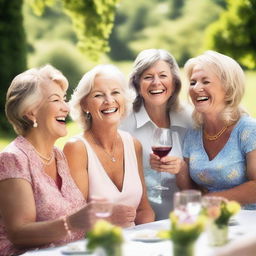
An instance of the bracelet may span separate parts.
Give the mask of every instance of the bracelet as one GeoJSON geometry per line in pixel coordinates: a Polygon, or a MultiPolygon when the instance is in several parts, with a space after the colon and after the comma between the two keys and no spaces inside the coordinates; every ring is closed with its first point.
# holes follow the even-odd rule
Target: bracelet
{"type": "Polygon", "coordinates": [[[67,220],[67,216],[63,216],[61,219],[63,222],[64,227],[68,236],[71,236],[71,231],[68,225],[67,220]]]}

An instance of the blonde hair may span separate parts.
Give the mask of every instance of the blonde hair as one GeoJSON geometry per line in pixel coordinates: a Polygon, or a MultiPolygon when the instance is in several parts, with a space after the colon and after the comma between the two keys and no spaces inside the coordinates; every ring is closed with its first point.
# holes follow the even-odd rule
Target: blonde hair
{"type": "Polygon", "coordinates": [[[175,89],[171,97],[169,98],[167,106],[167,110],[171,109],[176,110],[180,107],[178,95],[179,95],[181,88],[181,82],[179,74],[179,68],[177,63],[174,57],[170,53],[165,50],[161,49],[147,49],[140,52],[134,62],[133,70],[130,75],[129,85],[135,89],[137,95],[133,104],[133,108],[135,112],[139,111],[143,103],[143,99],[139,93],[140,89],[140,80],[141,76],[144,72],[146,70],[156,63],[156,62],[161,60],[166,62],[169,66],[173,78],[173,82],[175,89]]]}
{"type": "MultiPolygon", "coordinates": [[[[225,107],[221,115],[222,120],[227,123],[231,123],[236,121],[240,118],[242,114],[246,113],[244,109],[240,105],[245,89],[245,78],[244,73],[242,69],[238,63],[233,59],[228,56],[219,53],[214,51],[209,50],[205,52],[205,53],[194,58],[189,59],[185,64],[184,69],[186,75],[189,81],[192,74],[194,67],[199,64],[205,68],[209,69],[212,72],[219,78],[226,93],[225,98],[225,107]]],[[[203,122],[201,113],[198,113],[195,109],[193,113],[193,118],[195,122],[198,128],[203,122]]]]}
{"type": "Polygon", "coordinates": [[[102,65],[98,65],[86,73],[79,82],[74,92],[71,97],[71,99],[69,103],[70,107],[70,114],[71,118],[79,124],[84,130],[88,130],[91,126],[92,119],[85,113],[81,105],[83,104],[82,102],[86,96],[90,93],[94,85],[95,78],[98,76],[103,75],[113,78],[117,80],[121,86],[125,100],[125,111],[123,117],[126,116],[130,109],[131,101],[131,97],[123,74],[118,68],[113,65],[109,64],[102,65]]]}
{"type": "Polygon", "coordinates": [[[68,82],[61,72],[50,65],[45,66],[40,68],[33,68],[26,71],[16,76],[11,83],[10,87],[8,89],[6,97],[5,112],[8,120],[12,125],[16,133],[20,135],[24,135],[28,131],[29,131],[33,124],[32,120],[28,119],[25,114],[30,111],[37,108],[41,103],[43,99],[43,95],[42,92],[46,83],[47,84],[50,81],[54,82],[60,86],[63,90],[67,90],[68,86],[68,82]]]}

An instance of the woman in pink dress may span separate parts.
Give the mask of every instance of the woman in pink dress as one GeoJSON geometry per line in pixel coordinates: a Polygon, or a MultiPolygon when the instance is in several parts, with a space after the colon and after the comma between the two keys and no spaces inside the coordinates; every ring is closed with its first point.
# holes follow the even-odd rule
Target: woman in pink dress
{"type": "Polygon", "coordinates": [[[86,205],[86,201],[70,175],[67,163],[63,153],[54,146],[55,141],[60,137],[65,136],[67,132],[65,123],[69,110],[66,100],[66,91],[68,87],[67,79],[57,70],[48,65],[39,69],[31,69],[15,77],[8,90],[6,100],[6,116],[19,136],[0,153],[0,255],[18,255],[29,249],[59,245],[75,240],[81,239],[94,222],[94,204],[86,205]]]}
{"type": "Polygon", "coordinates": [[[123,131],[117,130],[121,119],[127,112],[127,102],[125,88],[125,81],[121,72],[114,65],[100,65],[87,72],[79,83],[71,99],[71,117],[83,126],[83,133],[73,138],[65,145],[64,149],[70,168],[72,176],[83,194],[85,199],[89,199],[95,197],[104,197],[117,205],[118,210],[111,217],[111,222],[124,227],[154,221],[154,213],[148,201],[146,191],[142,168],[142,148],[140,143],[128,133],[123,131]]]}

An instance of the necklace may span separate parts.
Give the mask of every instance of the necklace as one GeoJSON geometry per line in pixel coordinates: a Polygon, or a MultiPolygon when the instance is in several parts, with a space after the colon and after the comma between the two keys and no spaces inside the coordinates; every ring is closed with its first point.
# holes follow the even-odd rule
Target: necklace
{"type": "Polygon", "coordinates": [[[115,149],[114,145],[116,144],[117,136],[116,137],[116,138],[113,144],[111,149],[112,153],[113,154],[110,154],[106,151],[102,145],[102,144],[97,141],[96,140],[94,137],[92,132],[90,130],[90,135],[96,145],[101,148],[106,155],[108,155],[108,156],[111,160],[112,162],[116,162],[116,158],[114,157],[115,153],[115,149]]]}
{"type": "Polygon", "coordinates": [[[204,134],[206,139],[212,141],[216,140],[227,130],[228,126],[229,125],[227,125],[223,127],[218,133],[214,135],[209,135],[204,129],[204,134]]]}
{"type": "Polygon", "coordinates": [[[54,155],[53,150],[51,153],[50,157],[46,157],[36,150],[36,148],[34,148],[34,149],[37,154],[41,159],[45,165],[50,165],[51,161],[52,162],[54,155]]]}

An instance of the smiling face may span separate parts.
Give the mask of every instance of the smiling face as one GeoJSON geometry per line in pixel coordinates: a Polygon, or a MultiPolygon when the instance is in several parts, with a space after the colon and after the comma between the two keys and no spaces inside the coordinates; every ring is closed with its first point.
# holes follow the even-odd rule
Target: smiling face
{"type": "Polygon", "coordinates": [[[201,65],[195,65],[191,74],[190,80],[190,84],[189,93],[196,110],[200,113],[210,115],[208,114],[217,115],[222,112],[225,107],[225,91],[220,79],[219,79],[217,75],[212,72],[208,69],[204,69],[201,65]]]}
{"type": "Polygon", "coordinates": [[[55,140],[66,135],[67,134],[66,125],[66,118],[69,112],[69,108],[66,102],[66,91],[63,91],[61,87],[56,83],[51,81],[44,85],[42,92],[43,94],[43,100],[36,112],[35,117],[38,124],[38,128],[33,128],[33,130],[40,131],[45,134],[47,134],[47,137],[51,137],[55,140]]]}
{"type": "Polygon", "coordinates": [[[144,100],[146,107],[155,106],[166,106],[168,100],[171,96],[174,90],[173,79],[171,72],[170,67],[165,61],[161,60],[155,63],[149,68],[143,72],[140,78],[140,93],[144,100]]]}
{"type": "Polygon", "coordinates": [[[95,77],[94,84],[90,93],[81,101],[82,107],[84,112],[89,111],[91,115],[92,119],[92,126],[100,122],[106,122],[109,124],[119,124],[120,120],[124,113],[125,109],[125,101],[122,88],[119,80],[113,77],[106,75],[99,75],[95,77]]]}

